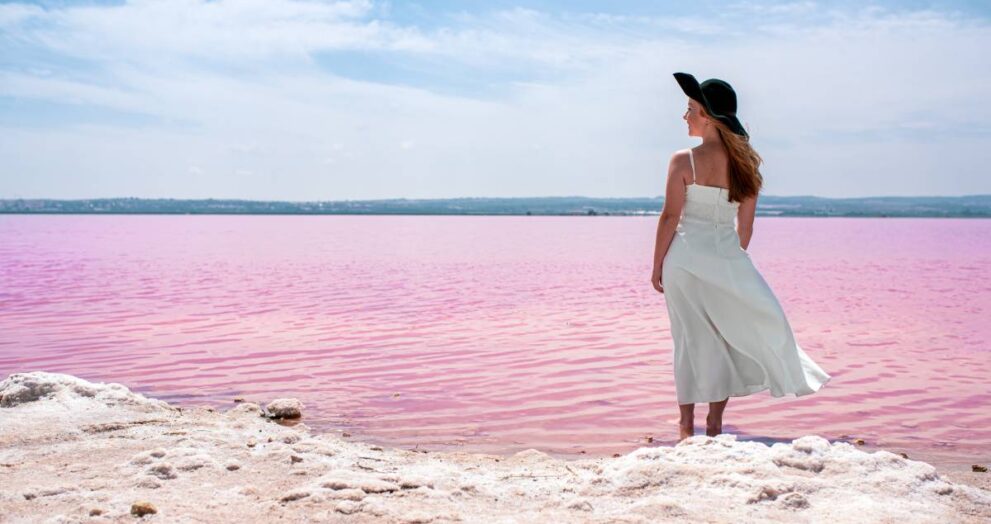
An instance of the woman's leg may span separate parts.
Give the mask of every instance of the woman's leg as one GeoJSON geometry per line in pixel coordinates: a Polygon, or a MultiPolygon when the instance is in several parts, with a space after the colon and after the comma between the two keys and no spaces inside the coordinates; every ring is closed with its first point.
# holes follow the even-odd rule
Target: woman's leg
{"type": "Polygon", "coordinates": [[[694,411],[695,403],[690,404],[679,404],[680,412],[680,417],[679,424],[680,432],[679,441],[694,435],[694,411]]]}
{"type": "Polygon", "coordinates": [[[724,401],[718,402],[709,402],[709,411],[706,422],[707,422],[706,433],[709,436],[715,436],[721,433],[722,421],[723,413],[728,402],[728,396],[724,401]]]}

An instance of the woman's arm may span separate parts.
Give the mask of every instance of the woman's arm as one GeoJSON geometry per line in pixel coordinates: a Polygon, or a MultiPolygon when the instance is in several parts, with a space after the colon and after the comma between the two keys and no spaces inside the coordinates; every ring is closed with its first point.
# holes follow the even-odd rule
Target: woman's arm
{"type": "Polygon", "coordinates": [[[686,188],[684,180],[685,169],[690,169],[688,151],[679,151],[673,155],[669,163],[665,197],[663,208],[659,218],[656,235],[653,265],[653,282],[658,291],[664,292],[660,286],[661,267],[677,228],[685,201],[685,194],[686,188]]]}
{"type": "Polygon", "coordinates": [[[740,241],[741,248],[746,250],[748,247],[753,234],[753,226],[758,196],[754,196],[743,200],[738,208],[737,225],[737,230],[740,241]]]}

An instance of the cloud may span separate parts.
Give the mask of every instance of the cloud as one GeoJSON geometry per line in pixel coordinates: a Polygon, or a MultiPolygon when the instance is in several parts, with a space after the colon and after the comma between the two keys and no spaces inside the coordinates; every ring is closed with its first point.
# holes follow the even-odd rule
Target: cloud
{"type": "Polygon", "coordinates": [[[277,199],[562,195],[637,196],[661,194],[668,154],[696,142],[683,134],[683,95],[670,77],[675,70],[729,79],[740,95],[741,114],[764,158],[769,193],[840,195],[991,193],[991,181],[970,167],[990,160],[989,109],[978,103],[991,88],[991,64],[983,51],[991,42],[987,20],[934,10],[836,9],[809,2],[786,4],[743,3],[699,15],[624,15],[515,9],[465,13],[434,12],[437,22],[428,28],[390,19],[387,7],[369,2],[231,1],[131,2],[113,6],[41,7],[18,4],[0,4],[0,32],[10,56],[0,63],[1,133],[0,196],[76,197],[109,196],[227,197],[277,199]],[[67,119],[43,125],[25,125],[53,103],[67,119]],[[135,121],[100,119],[90,110],[71,119],[73,108],[139,115],[135,121]],[[977,158],[957,153],[969,145],[977,158]]]}

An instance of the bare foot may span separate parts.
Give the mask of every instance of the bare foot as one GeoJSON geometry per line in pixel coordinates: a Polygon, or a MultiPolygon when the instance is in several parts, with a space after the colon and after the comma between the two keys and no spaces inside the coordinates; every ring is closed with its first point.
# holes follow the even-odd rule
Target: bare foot
{"type": "Polygon", "coordinates": [[[679,438],[679,442],[689,437],[694,435],[694,423],[686,425],[679,424],[680,434],[679,438]]]}
{"type": "Polygon", "coordinates": [[[721,420],[713,422],[711,415],[707,415],[706,422],[706,435],[713,437],[721,433],[721,420]]]}

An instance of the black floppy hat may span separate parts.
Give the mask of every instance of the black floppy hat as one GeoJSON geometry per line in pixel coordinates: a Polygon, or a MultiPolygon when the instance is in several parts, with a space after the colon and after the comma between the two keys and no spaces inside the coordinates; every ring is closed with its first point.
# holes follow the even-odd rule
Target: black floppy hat
{"type": "Polygon", "coordinates": [[[728,82],[714,78],[703,81],[700,85],[693,75],[686,73],[678,72],[673,74],[675,78],[686,95],[701,104],[709,115],[725,124],[735,133],[744,137],[750,137],[736,115],[737,107],[737,100],[735,92],[728,82]]]}

